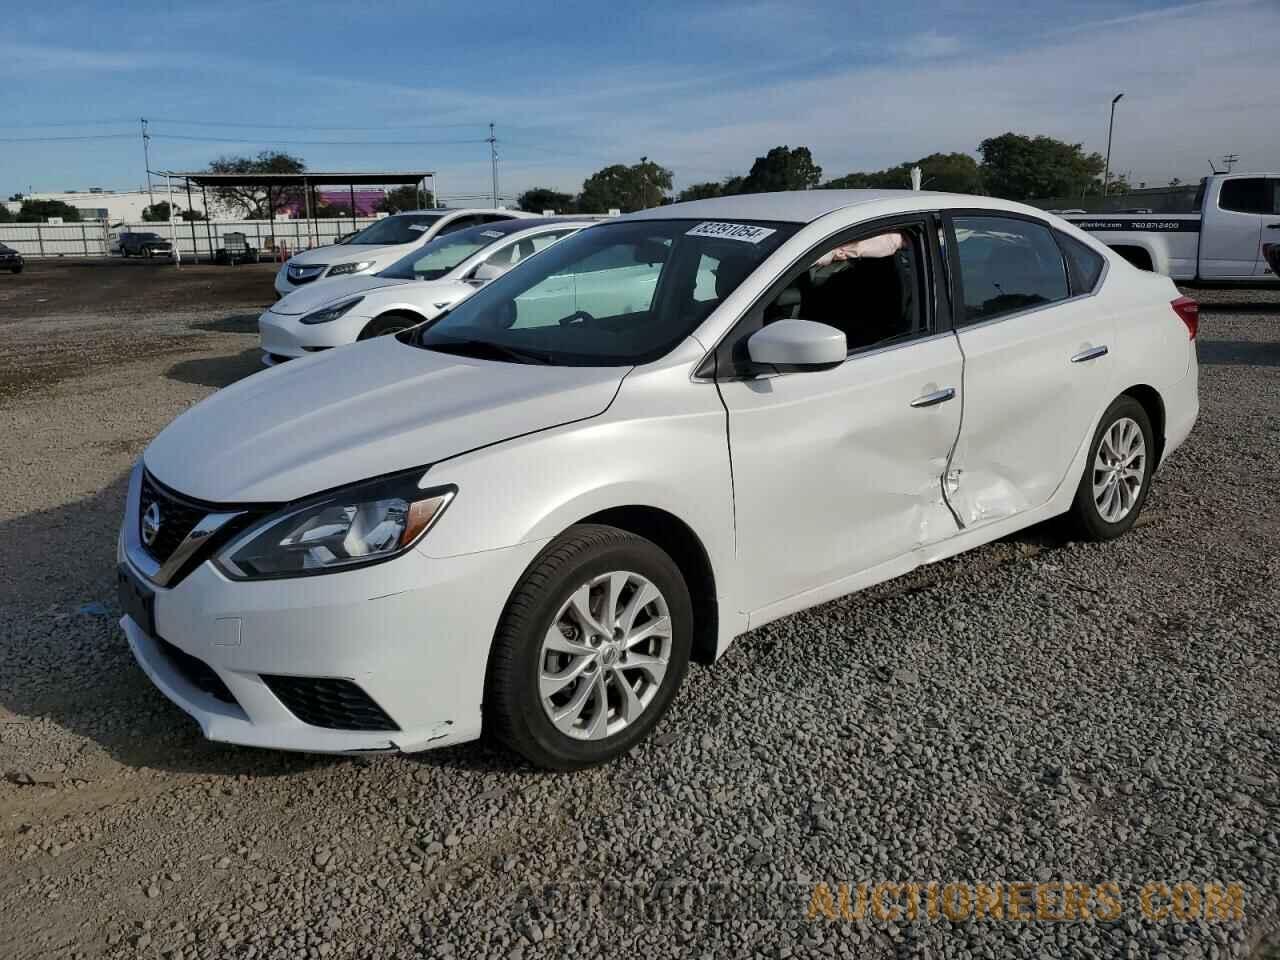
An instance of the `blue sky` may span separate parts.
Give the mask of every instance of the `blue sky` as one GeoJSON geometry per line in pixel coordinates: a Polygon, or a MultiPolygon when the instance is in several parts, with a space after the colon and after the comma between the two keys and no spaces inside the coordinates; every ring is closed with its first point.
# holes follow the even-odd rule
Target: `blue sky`
{"type": "Polygon", "coordinates": [[[648,156],[674,169],[678,186],[747,171],[754,157],[779,143],[810,146],[827,176],[885,166],[938,150],[974,152],[980,139],[1006,131],[1050,134],[1103,151],[1110,97],[1121,90],[1112,167],[1139,180],[1193,179],[1209,171],[1206,158],[1234,151],[1249,169],[1280,169],[1280,108],[1276,99],[1279,0],[899,0],[872,4],[757,0],[740,3],[489,2],[468,4],[243,0],[63,3],[54,0],[7,9],[0,47],[0,191],[136,187],[144,178],[137,117],[151,119],[153,168],[199,169],[215,156],[279,147],[301,155],[312,169],[436,168],[445,196],[489,191],[488,122],[497,124],[503,194],[540,184],[574,191],[595,168],[648,156]],[[110,139],[37,141],[30,138],[82,136],[110,139]]]}

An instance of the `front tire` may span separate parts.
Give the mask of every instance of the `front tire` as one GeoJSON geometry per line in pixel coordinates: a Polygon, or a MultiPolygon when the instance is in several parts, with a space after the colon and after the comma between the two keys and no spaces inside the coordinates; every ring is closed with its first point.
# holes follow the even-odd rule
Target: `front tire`
{"type": "Polygon", "coordinates": [[[614,527],[582,523],[569,529],[534,560],[511,596],[496,633],[487,676],[484,707],[486,730],[537,766],[560,770],[578,769],[614,760],[646,737],[669,708],[687,669],[694,623],[688,588],[675,562],[653,542],[614,527]]]}
{"type": "Polygon", "coordinates": [[[422,319],[402,314],[387,314],[370,321],[357,337],[357,342],[381,336],[393,335],[408,329],[421,323],[422,319]]]}
{"type": "Polygon", "coordinates": [[[1079,535],[1085,540],[1102,541],[1116,538],[1127,532],[1135,523],[1148,495],[1155,462],[1155,444],[1149,417],[1141,404],[1130,395],[1122,395],[1111,404],[1099,422],[1070,513],[1070,518],[1079,535]]]}

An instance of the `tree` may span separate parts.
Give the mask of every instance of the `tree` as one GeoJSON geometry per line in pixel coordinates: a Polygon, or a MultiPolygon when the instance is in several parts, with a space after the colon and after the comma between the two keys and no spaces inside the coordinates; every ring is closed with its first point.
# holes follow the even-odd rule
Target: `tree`
{"type": "Polygon", "coordinates": [[[851,173],[823,184],[826,189],[911,189],[911,168],[920,166],[922,174],[922,189],[973,194],[982,192],[982,182],[979,167],[973,157],[962,153],[936,153],[912,162],[905,162],[881,171],[851,173]]]}
{"type": "Polygon", "coordinates": [[[812,189],[821,181],[822,168],[815,164],[809,149],[805,147],[790,148],[784,145],[772,148],[764,157],[757,157],[749,173],[734,192],[751,193],[812,189]]]}
{"type": "Polygon", "coordinates": [[[162,201],[145,207],[142,212],[142,218],[144,222],[168,222],[171,218],[171,210],[168,201],[162,201]]]}
{"type": "MultiPolygon", "coordinates": [[[[277,185],[237,186],[215,187],[212,192],[221,203],[242,213],[245,219],[266,219],[289,204],[302,202],[304,195],[301,187],[277,185]]],[[[207,170],[212,173],[249,175],[260,174],[297,174],[305,171],[306,165],[302,159],[281,151],[262,151],[256,157],[240,156],[223,156],[211,162],[207,170]]]]}
{"type": "Polygon", "coordinates": [[[625,213],[661,204],[665,195],[672,187],[672,171],[644,158],[641,163],[630,166],[615,164],[598,171],[585,181],[578,202],[579,212],[600,213],[616,208],[625,213]]]}
{"type": "Polygon", "coordinates": [[[435,202],[432,192],[424,189],[420,190],[417,185],[404,185],[386,192],[385,197],[374,207],[377,211],[391,214],[418,209],[431,208],[435,202]]]}
{"type": "Polygon", "coordinates": [[[351,218],[351,213],[350,208],[341,204],[333,204],[315,203],[313,200],[312,212],[312,216],[317,219],[326,219],[351,218]]]}
{"type": "Polygon", "coordinates": [[[981,141],[978,151],[982,157],[981,172],[984,187],[991,195],[1013,200],[1080,196],[1100,191],[1099,175],[1103,172],[1104,160],[1099,153],[1085,153],[1082,144],[1070,144],[1045,136],[1030,137],[1010,132],[981,141]]]}
{"type": "Polygon", "coordinates": [[[10,222],[14,219],[14,215],[5,204],[0,203],[0,223],[10,222]]]}
{"type": "Polygon", "coordinates": [[[1177,187],[1182,184],[1182,180],[1178,177],[1175,176],[1170,179],[1168,183],[1168,187],[1177,187]]]}
{"type": "Polygon", "coordinates": [[[725,184],[717,182],[704,182],[692,184],[681,191],[677,198],[680,202],[724,196],[725,191],[725,184]]]}
{"type": "Polygon", "coordinates": [[[576,208],[575,198],[570,194],[543,187],[534,187],[520,194],[517,199],[517,206],[523,211],[539,213],[544,210],[550,209],[560,213],[573,213],[576,208]]]}
{"type": "Polygon", "coordinates": [[[202,211],[191,209],[181,210],[179,215],[180,219],[186,222],[197,221],[202,221],[207,219],[206,214],[202,211]]]}
{"type": "Polygon", "coordinates": [[[74,207],[62,201],[54,200],[37,200],[25,199],[16,219],[20,222],[36,223],[43,222],[52,217],[60,217],[66,222],[81,222],[80,212],[74,207]]]}

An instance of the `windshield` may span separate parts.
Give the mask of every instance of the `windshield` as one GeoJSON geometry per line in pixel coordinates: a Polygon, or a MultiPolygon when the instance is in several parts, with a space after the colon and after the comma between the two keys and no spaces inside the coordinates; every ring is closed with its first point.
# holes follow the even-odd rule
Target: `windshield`
{"type": "Polygon", "coordinates": [[[364,245],[404,244],[419,240],[444,214],[411,214],[387,217],[360,231],[345,242],[349,244],[364,245]]]}
{"type": "Polygon", "coordinates": [[[435,280],[444,276],[472,255],[504,238],[515,229],[524,229],[524,225],[514,228],[503,229],[507,224],[477,226],[439,236],[379,273],[382,277],[400,279],[435,280]]]}
{"type": "Polygon", "coordinates": [[[799,228],[797,224],[708,222],[693,220],[637,220],[597,225],[575,234],[498,278],[436,321],[415,331],[408,340],[423,348],[521,362],[595,366],[632,365],[661,357],[694,330],[760,263],[799,228]]]}

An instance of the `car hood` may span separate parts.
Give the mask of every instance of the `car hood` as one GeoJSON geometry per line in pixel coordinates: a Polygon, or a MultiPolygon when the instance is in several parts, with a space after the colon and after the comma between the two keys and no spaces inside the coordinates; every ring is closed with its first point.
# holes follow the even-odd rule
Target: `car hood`
{"type": "Polygon", "coordinates": [[[402,285],[413,281],[383,278],[373,274],[319,280],[301,287],[287,294],[269,308],[271,312],[283,315],[297,315],[309,313],[332,303],[384,287],[402,285]]]}
{"type": "Polygon", "coordinates": [[[563,367],[476,360],[413,347],[385,336],[309,356],[252,375],[224,389],[182,414],[160,433],[144,452],[145,467],[162,483],[189,497],[219,503],[281,502],[399,470],[429,464],[485,445],[604,413],[629,367],[563,367]]]}
{"type": "Polygon", "coordinates": [[[294,254],[288,262],[304,265],[317,264],[332,264],[371,259],[387,254],[403,254],[409,250],[413,243],[404,244],[376,245],[336,244],[319,247],[294,254]]]}

